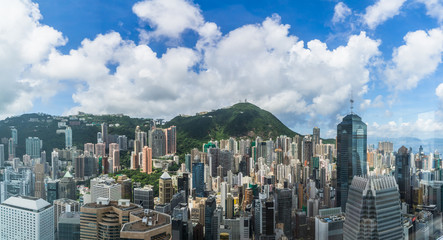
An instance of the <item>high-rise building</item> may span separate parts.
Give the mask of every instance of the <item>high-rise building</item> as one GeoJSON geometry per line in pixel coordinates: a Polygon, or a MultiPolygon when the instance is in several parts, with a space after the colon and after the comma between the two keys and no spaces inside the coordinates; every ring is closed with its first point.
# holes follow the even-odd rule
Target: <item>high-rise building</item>
{"type": "Polygon", "coordinates": [[[11,127],[11,138],[13,139],[13,143],[16,147],[18,144],[18,133],[17,129],[13,127],[12,129],[11,127]]]}
{"type": "Polygon", "coordinates": [[[149,147],[152,148],[152,155],[154,158],[166,155],[167,154],[166,149],[167,151],[165,132],[161,129],[153,128],[155,129],[150,130],[149,133],[149,147]]]}
{"type": "Polygon", "coordinates": [[[118,144],[120,149],[118,150],[123,151],[127,151],[128,149],[128,139],[125,135],[122,135],[118,136],[117,140],[117,144],[118,144]]]}
{"type": "Polygon", "coordinates": [[[346,218],[343,227],[343,239],[403,239],[403,232],[401,211],[400,204],[400,198],[397,185],[393,176],[379,176],[363,177],[355,176],[349,189],[349,196],[346,208],[346,218]]]}
{"type": "Polygon", "coordinates": [[[291,215],[292,211],[292,192],[293,191],[288,188],[283,188],[285,189],[277,189],[277,211],[278,215],[277,222],[285,224],[283,230],[285,234],[289,239],[292,238],[292,219],[291,215]]]}
{"type": "Polygon", "coordinates": [[[60,197],[58,196],[59,190],[59,180],[50,180],[46,183],[46,187],[47,193],[46,192],[47,200],[47,201],[52,204],[53,204],[54,200],[58,199],[60,197]]]}
{"type": "Polygon", "coordinates": [[[57,231],[58,239],[69,240],[76,240],[80,239],[80,214],[77,212],[65,212],[60,215],[57,225],[58,233],[57,231]]]}
{"type": "Polygon", "coordinates": [[[332,208],[324,209],[319,210],[319,215],[315,217],[315,239],[318,240],[341,239],[343,239],[343,225],[345,218],[342,212],[340,207],[336,208],[332,208]]]}
{"type": "Polygon", "coordinates": [[[103,143],[97,143],[95,146],[95,154],[97,157],[102,156],[106,156],[106,145],[103,143]]]}
{"type": "Polygon", "coordinates": [[[72,135],[72,131],[71,127],[66,127],[65,132],[65,145],[66,149],[68,149],[72,148],[73,144],[72,135]]]}
{"type": "Polygon", "coordinates": [[[107,123],[102,123],[101,126],[101,135],[102,141],[105,145],[106,147],[106,149],[109,144],[108,133],[108,127],[107,123]]]}
{"type": "Polygon", "coordinates": [[[112,166],[113,172],[118,171],[120,168],[120,156],[119,145],[116,143],[110,143],[109,146],[109,156],[112,157],[112,161],[113,165],[112,166]]]}
{"type": "Polygon", "coordinates": [[[196,196],[201,197],[205,196],[204,195],[205,186],[204,175],[204,164],[200,162],[195,162],[191,165],[193,165],[192,170],[193,168],[192,179],[192,186],[195,190],[196,196]]]}
{"type": "Polygon", "coordinates": [[[211,240],[216,239],[215,232],[215,230],[213,228],[213,217],[216,207],[216,200],[215,196],[211,195],[206,199],[205,206],[205,240],[211,240]]]}
{"type": "Polygon", "coordinates": [[[174,193],[174,189],[172,184],[172,180],[170,176],[167,172],[164,172],[161,176],[159,182],[159,194],[160,202],[161,204],[165,204],[170,203],[171,200],[174,193]]]}
{"type": "Polygon", "coordinates": [[[15,158],[16,156],[16,148],[14,142],[14,141],[11,137],[8,141],[8,160],[11,160],[15,158]]]}
{"type": "Polygon", "coordinates": [[[319,143],[320,145],[320,128],[316,127],[314,127],[313,130],[312,140],[313,148],[314,155],[319,154],[316,151],[316,147],[319,143]]]}
{"type": "Polygon", "coordinates": [[[74,200],[65,198],[61,198],[53,201],[54,211],[54,223],[57,231],[58,229],[57,223],[59,222],[59,220],[60,216],[64,213],[68,212],[75,213],[79,213],[80,211],[80,203],[74,200]]]}
{"type": "Polygon", "coordinates": [[[137,126],[135,132],[135,140],[139,141],[138,144],[139,144],[138,149],[142,149],[143,147],[148,146],[147,135],[147,133],[142,131],[141,130],[139,126],[137,126]]]}
{"type": "Polygon", "coordinates": [[[337,202],[338,206],[341,206],[343,211],[345,210],[346,204],[348,197],[348,190],[352,180],[353,176],[363,176],[367,175],[367,126],[358,115],[351,113],[343,118],[343,120],[337,127],[337,173],[338,177],[337,190],[337,202]]]}
{"type": "Polygon", "coordinates": [[[210,148],[207,150],[208,154],[209,164],[211,177],[216,177],[217,175],[217,168],[220,164],[220,149],[218,148],[210,148]]]}
{"type": "Polygon", "coordinates": [[[407,203],[410,204],[412,203],[411,189],[410,158],[410,153],[409,153],[407,148],[403,146],[399,148],[398,152],[395,157],[395,177],[398,184],[400,194],[400,198],[407,203]]]}
{"type": "Polygon", "coordinates": [[[59,156],[57,151],[53,151],[51,154],[52,171],[52,172],[51,176],[53,180],[56,180],[58,177],[58,166],[59,156]]]}
{"type": "Polygon", "coordinates": [[[143,172],[148,173],[146,174],[151,174],[152,172],[152,148],[145,146],[144,148],[143,146],[142,162],[143,172]]]}
{"type": "Polygon", "coordinates": [[[166,153],[169,154],[175,154],[176,152],[176,126],[172,126],[164,130],[165,131],[166,143],[166,153]]]}
{"type": "Polygon", "coordinates": [[[154,195],[152,186],[146,185],[142,188],[134,188],[134,203],[139,205],[143,207],[145,209],[154,209],[154,195]]]}
{"type": "Polygon", "coordinates": [[[46,198],[46,194],[44,178],[45,178],[45,165],[43,164],[36,164],[34,168],[35,178],[34,196],[37,198],[47,199],[46,198]]]}
{"type": "Polygon", "coordinates": [[[4,167],[5,157],[4,144],[0,144],[0,167],[4,167]]]}
{"type": "Polygon", "coordinates": [[[84,146],[84,155],[87,156],[92,156],[90,157],[94,156],[95,153],[94,148],[94,144],[92,143],[85,143],[84,146]]]}
{"type": "Polygon", "coordinates": [[[120,235],[120,239],[156,239],[160,240],[167,239],[171,239],[171,228],[171,216],[160,212],[145,209],[131,212],[131,222],[124,224],[121,229],[120,235]]]}
{"type": "Polygon", "coordinates": [[[30,156],[34,159],[36,158],[40,158],[41,151],[42,147],[42,141],[37,137],[28,137],[26,140],[26,154],[30,156]]]}
{"type": "Polygon", "coordinates": [[[16,196],[7,199],[7,200],[0,204],[0,239],[21,239],[44,240],[50,240],[54,239],[54,210],[51,204],[42,199],[32,197],[16,196]]]}
{"type": "Polygon", "coordinates": [[[58,197],[61,198],[65,198],[74,200],[77,199],[76,196],[76,186],[75,181],[73,177],[68,170],[62,179],[61,177],[59,184],[59,188],[58,197]]]}

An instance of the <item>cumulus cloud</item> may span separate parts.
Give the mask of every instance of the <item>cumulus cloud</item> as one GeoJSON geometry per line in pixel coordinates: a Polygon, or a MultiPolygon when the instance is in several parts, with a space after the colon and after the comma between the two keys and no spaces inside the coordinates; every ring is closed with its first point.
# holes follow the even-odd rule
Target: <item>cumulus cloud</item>
{"type": "MultiPolygon", "coordinates": [[[[174,7],[170,1],[144,1],[134,6],[134,11],[142,20],[150,23],[153,29],[145,31],[152,36],[176,38],[187,29],[197,32],[199,39],[194,47],[170,47],[161,57],[144,42],[138,43],[123,39],[118,32],[101,33],[96,38],[83,40],[80,47],[64,54],[57,51],[56,47],[66,42],[61,33],[39,23],[40,16],[35,17],[30,13],[38,13],[37,5],[30,2],[14,0],[9,2],[20,3],[26,11],[19,18],[31,19],[26,29],[17,35],[15,40],[27,39],[26,44],[0,43],[0,50],[20,46],[19,50],[28,49],[27,44],[38,44],[39,48],[32,48],[33,53],[20,55],[20,51],[11,52],[2,62],[7,63],[16,57],[20,57],[16,67],[9,71],[16,79],[15,84],[21,84],[10,89],[24,89],[13,95],[16,102],[6,102],[3,106],[28,110],[32,107],[32,101],[37,97],[54,95],[62,81],[72,81],[77,87],[72,97],[76,105],[66,113],[74,113],[78,111],[96,113],[121,113],[143,117],[172,117],[180,113],[191,114],[199,111],[228,106],[243,98],[277,114],[294,114],[308,116],[335,116],[347,105],[350,91],[361,97],[367,92],[370,73],[368,69],[380,54],[378,49],[380,42],[367,36],[365,32],[350,36],[347,43],[334,49],[329,49],[326,43],[316,40],[304,42],[289,33],[290,25],[282,24],[279,15],[274,15],[257,24],[245,25],[222,36],[216,24],[204,21],[197,6],[183,0],[178,3],[185,11],[175,12],[174,18],[168,19],[161,15],[162,11],[170,12],[174,7]],[[172,27],[175,21],[181,22],[178,26],[172,27]],[[28,36],[29,31],[35,35],[28,36]]],[[[11,28],[11,32],[23,23],[17,20],[16,27],[11,28]]]]}
{"type": "Polygon", "coordinates": [[[399,14],[400,9],[406,0],[380,0],[376,3],[366,8],[366,13],[362,17],[365,24],[371,29],[375,29],[378,25],[395,16],[399,14]]]}
{"type": "Polygon", "coordinates": [[[443,2],[440,0],[418,0],[416,1],[425,4],[425,6],[427,10],[427,15],[432,16],[430,17],[436,18],[441,24],[443,21],[443,2]]]}
{"type": "Polygon", "coordinates": [[[427,112],[418,114],[417,119],[414,121],[405,122],[400,120],[398,121],[391,121],[385,124],[381,124],[374,122],[368,125],[368,135],[372,136],[383,137],[389,136],[390,137],[415,137],[423,139],[430,138],[443,134],[443,122],[438,120],[438,112],[430,111],[432,112],[427,112]]]}
{"type": "Polygon", "coordinates": [[[29,68],[34,64],[45,61],[50,53],[56,51],[55,47],[65,44],[66,40],[61,33],[49,26],[44,25],[39,22],[42,17],[38,9],[38,5],[28,0],[15,0],[13,1],[2,1],[2,6],[0,9],[0,15],[1,19],[0,24],[0,82],[1,86],[0,91],[0,117],[4,117],[9,115],[23,112],[30,109],[33,105],[33,101],[38,98],[47,98],[55,94],[56,90],[53,88],[58,83],[52,83],[42,78],[34,77],[29,74],[29,68]]]}
{"type": "Polygon", "coordinates": [[[387,83],[392,87],[398,90],[410,89],[415,88],[420,80],[433,73],[441,62],[443,49],[443,31],[438,28],[427,31],[419,30],[420,31],[410,32],[404,37],[405,44],[394,50],[392,61],[387,68],[385,72],[387,83]]]}
{"type": "Polygon", "coordinates": [[[443,102],[443,83],[442,83],[436,88],[436,92],[435,92],[438,98],[442,100],[443,102]]]}
{"type": "Polygon", "coordinates": [[[352,11],[347,5],[342,2],[340,2],[336,4],[334,8],[334,14],[332,20],[333,23],[343,22],[352,12],[352,11]]]}

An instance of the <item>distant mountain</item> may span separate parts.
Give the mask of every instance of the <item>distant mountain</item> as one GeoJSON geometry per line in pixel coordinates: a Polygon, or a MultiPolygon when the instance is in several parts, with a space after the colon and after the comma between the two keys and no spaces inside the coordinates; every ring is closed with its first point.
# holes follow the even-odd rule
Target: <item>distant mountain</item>
{"type": "Polygon", "coordinates": [[[167,123],[168,126],[174,125],[177,126],[178,136],[177,135],[178,150],[190,151],[188,149],[195,147],[201,148],[202,143],[212,139],[217,140],[222,139],[226,139],[232,136],[237,138],[246,137],[254,138],[258,135],[264,139],[275,138],[281,135],[285,135],[292,137],[298,134],[286,126],[276,117],[271,113],[256,106],[250,103],[239,103],[232,106],[208,112],[204,112],[191,116],[178,116],[174,118],[167,123]]]}
{"type": "MultiPolygon", "coordinates": [[[[80,113],[74,116],[55,116],[39,113],[33,113],[8,118],[0,122],[0,139],[4,142],[11,137],[11,127],[15,127],[18,131],[17,157],[25,155],[25,138],[30,137],[39,137],[43,142],[43,149],[46,153],[48,161],[53,148],[65,148],[64,127],[62,123],[71,126],[73,133],[73,144],[83,150],[83,143],[97,143],[97,132],[101,131],[100,124],[104,122],[108,123],[109,134],[125,135],[130,139],[134,139],[134,133],[136,126],[140,126],[142,131],[148,131],[152,119],[133,118],[123,115],[96,115],[80,113]]],[[[178,116],[166,123],[165,128],[174,124],[177,128],[177,148],[179,154],[188,153],[193,147],[201,148],[202,144],[212,139],[217,140],[233,137],[239,138],[244,137],[254,138],[259,135],[264,139],[275,138],[280,135],[295,136],[297,133],[288,128],[277,118],[272,114],[250,103],[239,103],[232,106],[208,112],[199,113],[194,116],[178,116]]],[[[7,148],[5,144],[5,155],[7,155],[7,148]]]]}

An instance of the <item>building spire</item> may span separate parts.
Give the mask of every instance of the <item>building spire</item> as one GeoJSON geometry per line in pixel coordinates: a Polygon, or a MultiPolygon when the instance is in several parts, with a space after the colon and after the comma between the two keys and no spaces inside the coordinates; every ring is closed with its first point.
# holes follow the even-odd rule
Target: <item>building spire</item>
{"type": "Polygon", "coordinates": [[[354,102],[353,97],[353,92],[351,89],[350,107],[351,113],[352,114],[353,114],[353,110],[354,106],[353,107],[354,102]]]}

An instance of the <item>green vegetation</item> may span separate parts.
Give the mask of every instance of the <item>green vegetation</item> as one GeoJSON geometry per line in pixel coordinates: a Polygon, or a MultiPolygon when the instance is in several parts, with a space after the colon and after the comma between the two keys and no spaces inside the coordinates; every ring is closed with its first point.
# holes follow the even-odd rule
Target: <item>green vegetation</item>
{"type": "Polygon", "coordinates": [[[142,187],[146,185],[152,185],[153,187],[154,192],[154,196],[158,196],[159,192],[159,179],[162,174],[163,173],[161,169],[153,169],[153,171],[151,174],[147,174],[142,172],[141,173],[139,169],[124,169],[120,171],[117,171],[119,172],[113,174],[109,174],[109,176],[117,178],[117,175],[123,174],[130,178],[133,183],[137,182],[141,183],[142,187]]]}

